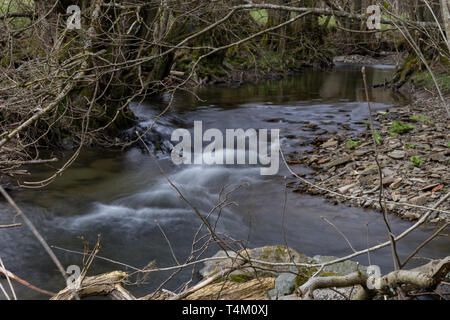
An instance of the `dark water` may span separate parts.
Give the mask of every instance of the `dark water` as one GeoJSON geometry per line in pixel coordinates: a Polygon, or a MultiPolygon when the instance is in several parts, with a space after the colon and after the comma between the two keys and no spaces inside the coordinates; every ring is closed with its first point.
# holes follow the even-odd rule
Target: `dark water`
{"type": "MultiPolygon", "coordinates": [[[[174,264],[166,241],[156,225],[156,219],[169,238],[179,261],[185,259],[190,252],[192,239],[200,223],[194,212],[183,202],[161,174],[153,158],[134,148],[124,153],[101,150],[86,150],[72,166],[52,184],[44,189],[19,191],[12,195],[51,245],[79,251],[83,250],[81,236],[94,245],[98,234],[102,234],[102,246],[100,255],[142,268],[154,259],[160,267],[174,264]]],[[[194,119],[203,121],[204,128],[244,128],[281,128],[281,144],[284,151],[299,150],[297,137],[310,138],[314,133],[302,130],[306,123],[315,123],[328,130],[343,131],[339,124],[347,124],[354,130],[364,130],[367,113],[359,67],[340,66],[331,72],[307,72],[287,79],[242,86],[238,88],[216,87],[203,88],[197,92],[201,101],[188,94],[177,95],[173,109],[155,126],[160,136],[168,140],[173,129],[180,127],[192,129],[194,119]]],[[[228,166],[174,165],[168,154],[159,154],[158,162],[187,198],[205,214],[213,207],[223,186],[233,187],[244,182],[249,184],[231,196],[238,206],[230,207],[223,211],[217,230],[238,239],[247,240],[250,247],[283,244],[281,217],[283,208],[287,170],[281,164],[279,176],[260,176],[258,166],[228,166]]],[[[319,217],[325,216],[344,232],[357,250],[367,247],[367,222],[369,226],[369,245],[388,240],[380,213],[339,205],[331,205],[320,198],[288,192],[285,219],[285,233],[289,245],[308,255],[345,255],[352,252],[340,235],[319,217]]],[[[54,265],[26,227],[0,230],[0,255],[8,269],[35,285],[55,292],[64,286],[64,281],[54,265]]],[[[133,106],[135,111],[142,119],[142,126],[163,109],[169,98],[164,97],[159,100],[133,106]]],[[[417,245],[434,231],[425,226],[406,238],[399,244],[400,255],[405,258],[417,245]]],[[[405,101],[382,89],[371,90],[373,108],[383,110],[405,101]]],[[[435,239],[418,255],[424,258],[434,258],[449,254],[449,240],[435,239]]],[[[167,277],[168,273],[152,273],[146,284],[128,288],[138,296],[149,293],[167,277]]],[[[385,272],[392,269],[390,250],[386,248],[370,255],[372,263],[380,265],[385,272]]],[[[35,181],[45,178],[53,173],[58,164],[31,168],[32,174],[24,180],[35,181]]],[[[387,68],[368,69],[369,81],[374,84],[384,82],[393,70],[387,68]]],[[[94,274],[124,268],[104,261],[96,260],[89,274],[94,274]]],[[[73,264],[81,265],[81,256],[56,250],[57,255],[65,266],[73,264]]],[[[3,200],[0,204],[0,224],[11,223],[14,213],[3,200]]],[[[16,283],[15,287],[19,298],[47,298],[16,283]]],[[[191,276],[185,271],[171,281],[164,287],[174,290],[191,276]]],[[[398,233],[409,227],[411,223],[392,218],[393,230],[398,233]]],[[[368,256],[359,256],[358,261],[367,266],[368,256]]],[[[410,266],[424,262],[416,259],[410,266]]],[[[298,172],[308,170],[296,166],[298,172]]],[[[208,254],[213,252],[218,248],[211,248],[208,254]]],[[[6,280],[0,282],[6,287],[6,280]]]]}

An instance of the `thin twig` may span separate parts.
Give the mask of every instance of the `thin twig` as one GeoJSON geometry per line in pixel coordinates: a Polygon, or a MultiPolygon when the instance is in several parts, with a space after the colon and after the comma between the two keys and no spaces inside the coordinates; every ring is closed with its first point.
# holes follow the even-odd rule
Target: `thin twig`
{"type": "Polygon", "coordinates": [[[448,222],[442,226],[432,235],[428,238],[413,251],[405,260],[401,265],[401,268],[403,268],[410,260],[412,258],[426,245],[441,233],[449,224],[448,222]]]}
{"type": "Polygon", "coordinates": [[[379,157],[376,139],[375,134],[374,124],[371,107],[366,76],[365,67],[362,67],[361,71],[362,71],[364,85],[369,114],[371,132],[373,144],[373,149],[375,153],[375,160],[378,168],[379,180],[379,203],[382,213],[384,221],[388,231],[388,235],[391,242],[391,246],[394,263],[395,270],[400,269],[401,264],[398,255],[396,247],[395,239],[386,210],[386,203],[384,198],[383,181],[383,175],[381,166],[379,161],[379,157]]]}
{"type": "MultiPolygon", "coordinates": [[[[16,299],[17,301],[17,297],[13,286],[12,285],[10,278],[8,273],[4,273],[7,279],[8,284],[13,295],[15,301],[16,299]]],[[[4,266],[2,258],[0,256],[0,264],[2,269],[5,270],[6,270],[5,266],[4,266]]]]}
{"type": "MultiPolygon", "coordinates": [[[[6,199],[9,203],[16,211],[19,216],[21,216],[25,223],[40,243],[51,258],[55,264],[66,281],[67,281],[67,275],[62,265],[47,243],[38,231],[33,224],[4,189],[0,184],[0,192],[6,199]]],[[[72,289],[75,299],[79,300],[78,294],[72,289]]]]}

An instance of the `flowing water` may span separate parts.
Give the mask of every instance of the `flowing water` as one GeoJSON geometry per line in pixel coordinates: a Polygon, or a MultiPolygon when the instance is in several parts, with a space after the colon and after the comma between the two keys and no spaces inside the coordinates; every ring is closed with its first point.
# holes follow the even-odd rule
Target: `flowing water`
{"type": "MultiPolygon", "coordinates": [[[[160,266],[174,265],[168,244],[155,222],[159,224],[170,241],[178,260],[185,260],[190,251],[192,239],[200,223],[194,212],[180,198],[161,173],[155,159],[136,147],[124,152],[93,149],[84,151],[74,164],[50,185],[42,189],[12,192],[11,194],[51,245],[72,250],[83,251],[82,236],[93,245],[101,233],[102,245],[100,255],[141,268],[153,260],[160,266]]],[[[176,128],[192,129],[194,121],[201,120],[205,130],[209,128],[280,129],[281,144],[284,151],[302,150],[298,139],[313,139],[314,132],[303,130],[306,124],[314,123],[326,130],[343,131],[342,123],[350,126],[352,130],[365,130],[364,122],[368,116],[359,67],[341,65],[331,71],[319,72],[309,71],[286,79],[236,87],[209,87],[198,90],[199,101],[189,94],[180,94],[175,97],[174,108],[159,121],[148,141],[157,136],[161,141],[150,146],[156,150],[164,150],[170,147],[170,134],[176,128]]],[[[238,205],[224,209],[217,230],[237,239],[248,241],[248,247],[284,244],[282,229],[282,218],[287,170],[280,162],[279,176],[261,176],[259,166],[245,165],[210,166],[202,165],[173,165],[168,152],[158,151],[158,163],[186,197],[205,214],[217,203],[218,194],[223,186],[233,187],[244,182],[248,183],[230,197],[238,205]]],[[[318,197],[287,192],[286,208],[284,220],[286,240],[290,246],[310,256],[318,254],[341,256],[351,253],[348,243],[334,230],[319,217],[327,217],[345,234],[357,250],[387,240],[386,229],[379,213],[343,205],[333,205],[318,197]]],[[[36,286],[55,291],[64,287],[64,281],[45,252],[25,226],[0,231],[0,255],[7,268],[36,286]]],[[[132,106],[141,119],[139,127],[144,126],[167,105],[168,97],[132,106]]],[[[372,107],[377,110],[383,110],[406,101],[383,89],[373,89],[371,93],[372,107]]],[[[399,252],[403,258],[432,233],[433,228],[423,227],[399,242],[399,252]]],[[[434,258],[449,254],[449,242],[443,238],[437,238],[418,254],[424,258],[434,258]]],[[[169,273],[152,273],[145,284],[128,287],[137,297],[152,291],[167,277],[169,273]]],[[[384,272],[392,270],[392,260],[389,247],[371,254],[371,263],[379,265],[384,272]]],[[[390,76],[392,68],[378,66],[367,70],[369,79],[373,84],[384,82],[390,76]]],[[[32,174],[24,180],[35,181],[48,177],[60,163],[31,168],[32,174]]],[[[96,260],[89,273],[94,274],[125,268],[106,261],[96,260]]],[[[73,264],[82,265],[81,255],[55,250],[65,267],[73,264]]],[[[3,200],[0,204],[0,224],[11,223],[14,213],[3,200]]],[[[15,283],[18,298],[45,298],[47,297],[15,283]]],[[[167,283],[165,287],[174,290],[191,276],[187,270],[167,283]]],[[[391,217],[393,228],[397,233],[409,227],[411,223],[391,217]]],[[[366,255],[355,259],[366,265],[370,264],[366,255]]],[[[296,166],[293,170],[309,173],[308,169],[296,166]]],[[[411,267],[424,261],[413,260],[411,267]]],[[[217,246],[206,253],[213,254],[217,246]]],[[[6,280],[0,280],[5,287],[6,280]]]]}

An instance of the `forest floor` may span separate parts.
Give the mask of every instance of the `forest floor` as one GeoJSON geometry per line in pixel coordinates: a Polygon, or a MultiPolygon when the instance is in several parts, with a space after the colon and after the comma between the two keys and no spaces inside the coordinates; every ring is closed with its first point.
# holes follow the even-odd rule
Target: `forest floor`
{"type": "MultiPolygon", "coordinates": [[[[382,179],[387,212],[395,214],[405,219],[418,220],[427,210],[400,204],[405,203],[421,206],[430,207],[450,191],[450,125],[446,111],[437,97],[425,88],[418,88],[412,95],[412,103],[402,107],[396,107],[384,112],[374,113],[375,133],[378,156],[383,175],[382,179]]],[[[314,170],[314,174],[303,174],[303,176],[319,186],[338,192],[346,197],[333,195],[306,184],[292,185],[295,192],[304,192],[324,196],[336,204],[340,201],[355,206],[380,210],[378,198],[380,185],[378,169],[374,155],[374,144],[371,134],[370,125],[368,121],[366,132],[355,133],[348,130],[342,134],[320,131],[323,135],[317,135],[314,141],[308,145],[312,148],[301,153],[297,152],[288,155],[288,164],[306,166],[314,170]]],[[[437,212],[431,215],[431,222],[450,220],[450,214],[437,212]]],[[[440,209],[450,212],[450,204],[448,200],[441,205],[440,209]]],[[[319,131],[319,127],[312,126],[312,130],[319,131]]]]}

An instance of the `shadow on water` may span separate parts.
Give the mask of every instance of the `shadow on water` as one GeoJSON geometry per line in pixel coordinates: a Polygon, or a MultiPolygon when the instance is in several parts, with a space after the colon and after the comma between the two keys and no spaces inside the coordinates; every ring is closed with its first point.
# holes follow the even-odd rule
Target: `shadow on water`
{"type": "MultiPolygon", "coordinates": [[[[98,234],[102,235],[101,255],[141,268],[154,260],[160,266],[174,265],[167,243],[156,225],[156,219],[170,240],[179,261],[185,259],[190,251],[192,239],[200,223],[194,212],[182,201],[161,174],[153,158],[134,148],[124,153],[94,149],[84,151],[77,161],[51,185],[41,190],[23,190],[12,195],[51,245],[82,251],[81,235],[93,244],[98,234]]],[[[367,118],[359,67],[343,66],[327,72],[308,72],[281,80],[237,87],[207,87],[196,91],[203,101],[196,101],[189,93],[176,96],[174,109],[159,122],[157,129],[162,138],[169,140],[172,131],[180,126],[192,130],[193,121],[202,120],[205,128],[244,128],[277,128],[281,130],[282,145],[285,150],[299,150],[297,137],[312,137],[313,133],[304,129],[305,124],[314,123],[328,130],[341,131],[340,124],[346,123],[354,130],[364,130],[365,125],[360,123],[367,118]]],[[[245,182],[249,183],[231,196],[238,205],[223,210],[218,230],[238,239],[247,240],[250,247],[283,244],[281,216],[285,196],[286,168],[280,167],[279,176],[260,176],[258,166],[230,166],[174,165],[167,154],[159,156],[158,162],[187,198],[205,214],[213,207],[223,186],[234,186],[245,182]]],[[[350,248],[337,232],[319,217],[325,216],[344,232],[356,250],[387,240],[386,230],[379,213],[325,202],[322,198],[288,192],[284,226],[288,244],[307,255],[319,254],[341,256],[351,253],[350,248]]],[[[56,291],[64,286],[63,280],[46,254],[26,228],[5,229],[0,232],[1,256],[7,268],[33,284],[46,289],[56,291]]],[[[167,96],[132,107],[141,120],[141,125],[148,124],[167,102],[167,96]]],[[[374,108],[381,110],[406,102],[405,98],[396,96],[387,90],[375,89],[370,92],[374,108]]],[[[425,226],[399,243],[400,256],[405,257],[434,230],[425,226]]],[[[437,238],[419,254],[425,258],[435,258],[448,254],[448,240],[437,238]]],[[[169,273],[152,273],[147,284],[129,287],[138,296],[149,293],[167,277],[169,273]]],[[[380,265],[385,272],[392,269],[391,251],[387,248],[371,254],[371,263],[380,265]]],[[[393,70],[388,68],[368,68],[368,75],[372,84],[384,82],[393,70]]],[[[26,179],[35,181],[49,176],[59,164],[32,168],[32,175],[26,179]]],[[[97,259],[89,274],[111,271],[122,267],[97,259]]],[[[55,250],[64,265],[81,264],[81,256],[55,250]]],[[[0,202],[0,224],[10,222],[14,214],[5,202],[0,202]]],[[[166,288],[174,290],[191,276],[189,269],[167,284],[166,288]]],[[[19,298],[47,298],[20,286],[16,285],[19,298]]],[[[411,224],[392,217],[393,230],[399,233],[411,224]]],[[[368,266],[368,256],[361,256],[357,260],[368,266]]],[[[416,265],[424,260],[414,260],[410,265],[416,265]]],[[[206,254],[212,254],[218,248],[213,248],[206,254]]]]}

